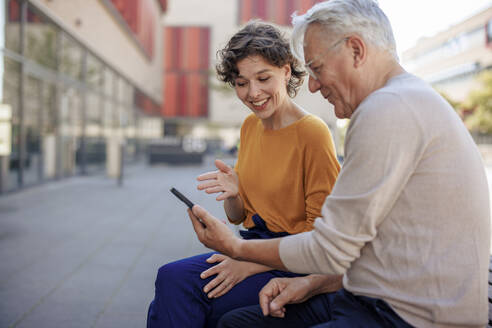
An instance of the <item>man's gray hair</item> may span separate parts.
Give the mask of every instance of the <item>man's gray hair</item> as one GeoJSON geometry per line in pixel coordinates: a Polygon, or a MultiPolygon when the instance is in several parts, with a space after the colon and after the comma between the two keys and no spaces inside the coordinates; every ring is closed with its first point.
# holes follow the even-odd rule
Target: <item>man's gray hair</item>
{"type": "Polygon", "coordinates": [[[315,5],[311,8],[303,15],[297,16],[295,12],[292,17],[293,30],[291,41],[291,46],[293,54],[302,61],[304,61],[304,34],[309,24],[316,23],[322,24],[328,32],[340,37],[353,33],[357,34],[365,41],[379,48],[388,51],[398,62],[398,56],[396,50],[396,45],[390,22],[375,0],[329,0],[315,5]]]}

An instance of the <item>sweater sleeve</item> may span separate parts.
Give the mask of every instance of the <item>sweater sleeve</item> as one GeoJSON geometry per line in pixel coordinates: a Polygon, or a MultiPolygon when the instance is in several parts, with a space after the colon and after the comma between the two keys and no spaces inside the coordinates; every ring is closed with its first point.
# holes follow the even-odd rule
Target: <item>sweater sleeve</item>
{"type": "Polygon", "coordinates": [[[308,128],[303,130],[303,132],[299,134],[301,139],[300,141],[304,149],[303,163],[304,170],[303,174],[306,220],[306,227],[305,231],[311,230],[314,222],[316,218],[321,216],[321,209],[326,197],[330,194],[332,190],[340,170],[340,166],[336,157],[336,153],[332,137],[328,128],[324,122],[317,118],[313,117],[308,128]]]}
{"type": "Polygon", "coordinates": [[[290,271],[301,273],[343,274],[359,256],[364,245],[375,238],[379,226],[391,209],[411,175],[424,149],[421,126],[411,112],[405,109],[405,105],[395,94],[380,94],[360,106],[352,117],[346,138],[345,151],[345,161],[335,186],[331,194],[326,200],[322,209],[323,218],[315,221],[313,231],[287,237],[280,242],[279,251],[282,262],[290,271]]]}

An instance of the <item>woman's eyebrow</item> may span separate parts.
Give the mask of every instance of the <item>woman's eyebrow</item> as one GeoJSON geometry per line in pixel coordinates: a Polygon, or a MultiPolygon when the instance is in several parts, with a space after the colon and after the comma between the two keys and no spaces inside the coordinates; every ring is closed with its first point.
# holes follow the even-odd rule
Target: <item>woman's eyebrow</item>
{"type": "MultiPolygon", "coordinates": [[[[264,69],[259,71],[254,74],[256,75],[261,74],[266,72],[270,72],[272,70],[270,69],[266,68],[268,69],[264,69]]],[[[246,79],[245,77],[240,74],[235,77],[237,78],[241,78],[246,79]]]]}

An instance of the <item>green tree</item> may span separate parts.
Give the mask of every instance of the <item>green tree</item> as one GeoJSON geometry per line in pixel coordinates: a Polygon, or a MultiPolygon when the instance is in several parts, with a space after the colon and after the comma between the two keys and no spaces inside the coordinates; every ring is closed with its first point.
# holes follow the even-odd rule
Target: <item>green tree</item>
{"type": "Polygon", "coordinates": [[[466,117],[465,122],[470,131],[487,134],[492,134],[492,70],[486,70],[478,75],[478,79],[482,87],[471,92],[464,104],[464,107],[473,111],[472,113],[466,117]]]}

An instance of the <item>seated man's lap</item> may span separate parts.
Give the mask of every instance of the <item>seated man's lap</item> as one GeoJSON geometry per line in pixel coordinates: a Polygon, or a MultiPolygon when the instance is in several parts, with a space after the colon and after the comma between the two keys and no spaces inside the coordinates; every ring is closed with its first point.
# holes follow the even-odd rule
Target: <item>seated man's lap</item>
{"type": "Polygon", "coordinates": [[[362,327],[367,328],[386,327],[409,328],[411,326],[398,316],[384,301],[372,298],[360,296],[356,296],[345,290],[342,289],[336,292],[316,296],[301,304],[294,304],[286,306],[285,318],[264,317],[259,306],[251,306],[234,310],[224,315],[220,321],[218,327],[223,328],[270,327],[274,328],[279,327],[310,327],[323,328],[362,327]]]}

